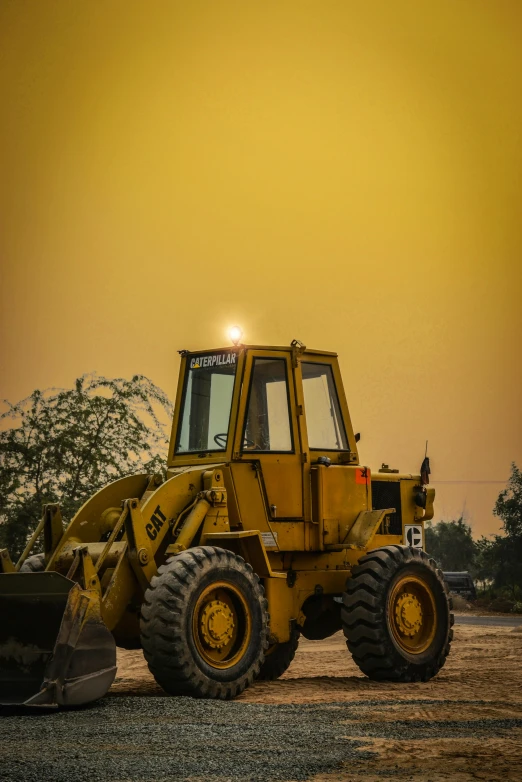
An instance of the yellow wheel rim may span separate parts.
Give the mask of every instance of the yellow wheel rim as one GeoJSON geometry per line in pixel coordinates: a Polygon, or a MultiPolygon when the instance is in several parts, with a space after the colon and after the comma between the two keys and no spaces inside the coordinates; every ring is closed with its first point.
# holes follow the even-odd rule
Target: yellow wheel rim
{"type": "Polygon", "coordinates": [[[244,655],[248,647],[252,630],[252,617],[248,603],[239,588],[230,582],[220,581],[207,586],[200,595],[194,609],[192,626],[194,642],[201,657],[214,668],[226,669],[236,665],[244,655]]]}
{"type": "Polygon", "coordinates": [[[418,576],[408,575],[398,580],[391,591],[388,601],[388,612],[389,622],[395,641],[402,650],[410,654],[420,654],[427,650],[434,639],[437,625],[436,605],[433,593],[428,583],[418,576]]]}

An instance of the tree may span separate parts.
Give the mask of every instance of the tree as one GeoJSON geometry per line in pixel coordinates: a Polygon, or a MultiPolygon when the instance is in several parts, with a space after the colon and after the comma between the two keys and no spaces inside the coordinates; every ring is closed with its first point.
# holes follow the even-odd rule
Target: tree
{"type": "Polygon", "coordinates": [[[483,537],[475,543],[475,557],[473,569],[474,577],[483,584],[483,589],[488,584],[493,587],[493,592],[505,596],[507,591],[516,602],[522,595],[522,473],[513,462],[510,478],[505,489],[501,491],[494,507],[494,514],[502,520],[502,535],[494,535],[489,538],[483,537]]]}
{"type": "Polygon", "coordinates": [[[465,523],[462,517],[455,521],[441,521],[434,525],[428,522],[425,532],[426,550],[439,564],[444,571],[458,571],[469,570],[473,564],[475,553],[475,549],[470,526],[465,523]]]}
{"type": "Polygon", "coordinates": [[[47,502],[59,502],[64,516],[69,519],[92,494],[111,481],[136,472],[158,472],[164,469],[168,439],[166,435],[167,419],[172,415],[172,404],[162,390],[141,374],[130,380],[105,378],[91,373],[78,378],[73,389],[36,390],[27,398],[14,405],[7,402],[9,408],[0,418],[0,545],[7,546],[15,556],[20,553],[41,516],[42,505],[47,502]]]}
{"type": "Polygon", "coordinates": [[[498,558],[498,551],[495,544],[495,540],[483,536],[475,542],[475,556],[472,570],[473,576],[477,581],[482,583],[482,589],[485,591],[487,587],[493,580],[498,558]]]}
{"type": "Polygon", "coordinates": [[[505,587],[510,590],[515,601],[522,593],[522,471],[512,462],[511,474],[505,489],[501,491],[495,505],[494,514],[501,519],[504,535],[495,535],[489,557],[492,577],[496,587],[505,587]]]}
{"type": "Polygon", "coordinates": [[[517,467],[515,463],[511,464],[511,474],[505,490],[501,491],[495,505],[494,514],[502,520],[502,526],[506,535],[515,538],[522,537],[522,471],[517,467]]]}

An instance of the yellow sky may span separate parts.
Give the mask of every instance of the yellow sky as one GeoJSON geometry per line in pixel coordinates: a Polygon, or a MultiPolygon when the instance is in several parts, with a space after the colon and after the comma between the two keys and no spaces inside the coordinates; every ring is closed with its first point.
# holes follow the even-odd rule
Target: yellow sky
{"type": "MultiPolygon", "coordinates": [[[[230,2],[102,0],[77,4],[64,0],[4,0],[0,5],[0,396],[16,400],[38,387],[70,386],[75,377],[91,369],[112,376],[143,372],[174,396],[180,348],[196,349],[223,344],[225,327],[238,321],[250,343],[286,344],[293,338],[339,353],[355,429],[362,431],[361,457],[376,469],[383,460],[403,469],[417,471],[429,438],[434,480],[505,481],[512,459],[522,463],[522,100],[522,4],[516,0],[422,0],[230,2]]],[[[476,534],[497,530],[490,510],[501,484],[441,484],[437,486],[439,515],[451,516],[465,507],[476,534]]]]}

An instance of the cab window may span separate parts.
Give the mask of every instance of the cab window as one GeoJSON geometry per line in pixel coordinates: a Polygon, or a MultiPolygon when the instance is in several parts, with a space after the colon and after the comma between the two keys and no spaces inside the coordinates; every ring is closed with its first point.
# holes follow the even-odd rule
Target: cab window
{"type": "Polygon", "coordinates": [[[178,435],[176,445],[176,453],[204,452],[226,450],[237,362],[236,352],[229,351],[190,358],[187,363],[185,383],[178,435]]]}
{"type": "Polygon", "coordinates": [[[246,452],[253,451],[292,452],[293,448],[290,421],[288,385],[286,370],[286,361],[278,358],[274,359],[254,358],[245,425],[243,435],[242,451],[246,452]]]}
{"type": "Polygon", "coordinates": [[[307,362],[301,362],[307,428],[309,445],[310,449],[325,450],[348,450],[349,448],[342,418],[332,370],[329,365],[307,362]]]}

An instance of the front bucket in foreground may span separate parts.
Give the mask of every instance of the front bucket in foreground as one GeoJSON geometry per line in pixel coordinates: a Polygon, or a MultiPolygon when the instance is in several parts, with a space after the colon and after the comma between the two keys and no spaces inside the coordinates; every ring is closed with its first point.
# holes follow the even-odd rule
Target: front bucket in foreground
{"type": "Polygon", "coordinates": [[[113,637],[104,624],[100,615],[99,594],[94,590],[82,590],[79,585],[56,572],[0,574],[0,704],[37,706],[77,705],[97,699],[106,693],[113,681],[116,670],[116,651],[113,637]]]}

